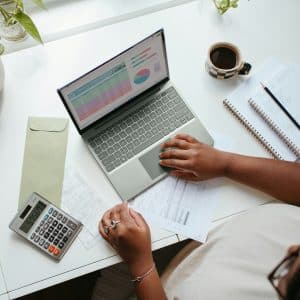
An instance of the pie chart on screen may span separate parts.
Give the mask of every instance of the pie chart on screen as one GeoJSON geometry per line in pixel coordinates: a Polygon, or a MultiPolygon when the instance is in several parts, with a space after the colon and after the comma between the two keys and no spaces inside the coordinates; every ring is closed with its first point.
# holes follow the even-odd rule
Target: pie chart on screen
{"type": "Polygon", "coordinates": [[[137,72],[134,78],[134,83],[136,84],[140,84],[144,82],[149,78],[150,74],[150,70],[146,68],[145,69],[141,69],[141,70],[137,72]]]}

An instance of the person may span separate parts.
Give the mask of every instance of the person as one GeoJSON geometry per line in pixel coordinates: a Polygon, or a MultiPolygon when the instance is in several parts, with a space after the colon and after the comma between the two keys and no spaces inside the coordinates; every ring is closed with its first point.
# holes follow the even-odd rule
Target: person
{"type": "Polygon", "coordinates": [[[208,236],[207,242],[202,245],[192,242],[179,252],[160,279],[154,264],[151,249],[150,229],[142,216],[125,203],[116,206],[106,212],[99,223],[99,231],[102,236],[118,253],[127,264],[135,285],[135,289],[138,299],[147,300],[174,299],[277,299],[300,300],[300,165],[292,162],[245,156],[221,151],[200,142],[187,134],[181,134],[163,144],[160,156],[160,165],[171,168],[170,174],[186,180],[201,181],[223,176],[259,190],[280,200],[285,203],[279,202],[260,206],[236,217],[212,230],[208,236]],[[283,260],[271,271],[283,255],[283,260]]]}

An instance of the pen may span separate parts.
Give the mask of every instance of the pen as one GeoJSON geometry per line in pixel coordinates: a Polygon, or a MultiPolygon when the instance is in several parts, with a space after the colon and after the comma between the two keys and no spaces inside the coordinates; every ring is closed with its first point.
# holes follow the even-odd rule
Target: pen
{"type": "Polygon", "coordinates": [[[299,124],[285,108],[282,104],[274,95],[269,88],[265,86],[261,81],[260,83],[263,88],[268,94],[275,102],[280,108],[287,116],[300,131],[300,126],[299,124]]]}

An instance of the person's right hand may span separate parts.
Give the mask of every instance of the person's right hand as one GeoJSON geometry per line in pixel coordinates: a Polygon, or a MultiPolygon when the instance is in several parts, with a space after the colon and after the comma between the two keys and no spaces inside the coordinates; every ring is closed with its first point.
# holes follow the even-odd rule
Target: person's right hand
{"type": "Polygon", "coordinates": [[[165,150],[160,155],[160,165],[175,169],[170,172],[171,175],[179,177],[185,180],[199,181],[217,177],[225,175],[229,153],[217,150],[210,146],[200,142],[194,138],[186,134],[178,134],[176,137],[164,143],[161,147],[165,150]]]}
{"type": "Polygon", "coordinates": [[[151,248],[151,239],[149,227],[142,216],[131,208],[129,208],[127,203],[123,203],[115,206],[104,213],[102,218],[99,223],[99,232],[104,239],[114,248],[126,263],[128,263],[129,268],[133,276],[137,276],[148,270],[153,264],[153,260],[151,248]],[[114,229],[111,226],[111,221],[113,220],[118,222],[114,229]],[[105,228],[109,228],[107,232],[105,232],[105,228]]]}

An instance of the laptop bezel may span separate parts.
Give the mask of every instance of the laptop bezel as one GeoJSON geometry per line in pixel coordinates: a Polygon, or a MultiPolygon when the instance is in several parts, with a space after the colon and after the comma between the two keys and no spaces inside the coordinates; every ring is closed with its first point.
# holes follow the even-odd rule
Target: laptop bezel
{"type": "Polygon", "coordinates": [[[163,27],[155,32],[123,51],[119,53],[110,59],[101,64],[77,78],[62,87],[57,89],[57,92],[64,105],[72,120],[79,134],[82,135],[93,127],[97,126],[111,114],[116,112],[121,109],[126,105],[133,102],[139,98],[143,96],[153,89],[157,89],[157,87],[166,82],[170,79],[168,61],[167,56],[166,46],[166,42],[163,27]],[[157,33],[161,33],[162,37],[164,56],[165,58],[167,75],[161,80],[159,82],[148,88],[146,90],[125,102],[125,103],[112,111],[96,120],[85,128],[81,129],[77,123],[75,118],[72,113],[62,92],[62,90],[84,77],[105,65],[126,52],[148,39],[152,36],[156,35],[157,33]]]}

